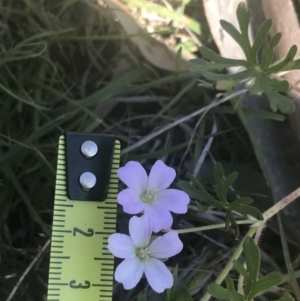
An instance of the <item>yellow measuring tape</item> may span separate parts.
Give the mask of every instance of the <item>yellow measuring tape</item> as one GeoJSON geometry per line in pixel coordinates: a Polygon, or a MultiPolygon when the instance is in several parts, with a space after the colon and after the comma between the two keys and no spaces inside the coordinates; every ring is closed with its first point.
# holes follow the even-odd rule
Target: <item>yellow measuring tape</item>
{"type": "Polygon", "coordinates": [[[119,168],[120,148],[120,142],[115,139],[115,144],[109,181],[107,197],[104,202],[69,200],[67,192],[66,151],[65,137],[61,135],[59,143],[55,196],[50,263],[47,301],[111,301],[113,288],[114,258],[107,249],[107,240],[110,235],[115,232],[116,223],[118,183],[117,170],[119,168]]]}

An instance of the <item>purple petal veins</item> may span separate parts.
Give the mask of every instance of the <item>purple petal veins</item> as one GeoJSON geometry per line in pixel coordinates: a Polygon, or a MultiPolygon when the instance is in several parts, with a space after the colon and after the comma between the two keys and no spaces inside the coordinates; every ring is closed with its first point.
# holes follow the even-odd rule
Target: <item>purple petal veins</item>
{"type": "Polygon", "coordinates": [[[145,269],[144,267],[146,277],[149,284],[155,292],[161,293],[166,289],[171,288],[173,284],[173,277],[171,273],[166,266],[166,265],[159,260],[154,258],[152,258],[146,262],[145,263],[145,269]]]}
{"type": "Polygon", "coordinates": [[[152,231],[151,230],[151,226],[150,226],[148,218],[146,216],[138,217],[135,216],[130,219],[129,224],[129,230],[131,238],[133,242],[137,248],[142,248],[147,247],[150,241],[152,231]]]}
{"type": "Polygon", "coordinates": [[[157,192],[168,188],[174,180],[176,175],[176,173],[174,169],[165,165],[161,160],[158,160],[153,166],[149,174],[147,186],[148,190],[157,192]]]}
{"type": "Polygon", "coordinates": [[[124,182],[129,188],[134,190],[138,193],[140,194],[144,192],[146,188],[147,184],[147,174],[141,164],[135,161],[129,161],[125,166],[118,169],[118,175],[122,182],[124,182]]]}
{"type": "Polygon", "coordinates": [[[135,257],[135,249],[136,247],[131,239],[128,235],[116,233],[110,236],[108,240],[108,248],[111,253],[115,256],[119,258],[131,258],[135,257]]]}
{"type": "Polygon", "coordinates": [[[117,200],[119,204],[123,206],[123,210],[126,212],[130,214],[137,214],[143,211],[146,206],[145,203],[141,202],[141,201],[136,192],[132,189],[123,189],[118,195],[117,200]]]}
{"type": "Polygon", "coordinates": [[[168,190],[160,191],[157,195],[157,203],[160,207],[175,213],[183,214],[187,212],[188,206],[190,199],[188,195],[184,192],[180,190],[174,189],[166,189],[168,190]]]}
{"type": "Polygon", "coordinates": [[[144,263],[139,260],[137,257],[133,258],[126,259],[117,266],[115,273],[115,280],[123,284],[124,288],[128,290],[134,288],[138,283],[142,277],[142,276],[144,272],[144,263]]]}
{"type": "Polygon", "coordinates": [[[176,231],[171,231],[157,238],[150,244],[149,249],[151,256],[162,259],[171,257],[181,252],[183,248],[183,244],[180,240],[176,231]]]}

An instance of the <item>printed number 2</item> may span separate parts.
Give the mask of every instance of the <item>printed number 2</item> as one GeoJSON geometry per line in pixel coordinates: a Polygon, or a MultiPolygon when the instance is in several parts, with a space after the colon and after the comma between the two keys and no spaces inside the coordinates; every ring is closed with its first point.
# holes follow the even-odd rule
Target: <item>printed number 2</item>
{"type": "Polygon", "coordinates": [[[76,227],[74,227],[73,230],[73,236],[77,236],[76,235],[77,232],[85,236],[90,237],[94,235],[94,230],[90,228],[88,228],[88,230],[86,232],[76,227]]]}
{"type": "Polygon", "coordinates": [[[69,286],[73,289],[86,289],[90,288],[90,284],[91,285],[89,281],[84,281],[84,284],[78,283],[80,284],[76,284],[76,280],[72,280],[71,282],[70,280],[69,286]]]}

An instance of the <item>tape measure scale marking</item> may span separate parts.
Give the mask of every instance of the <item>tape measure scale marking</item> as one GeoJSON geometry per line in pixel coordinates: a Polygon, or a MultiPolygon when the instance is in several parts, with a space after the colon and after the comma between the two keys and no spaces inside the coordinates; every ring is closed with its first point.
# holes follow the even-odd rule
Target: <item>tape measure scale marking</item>
{"type": "Polygon", "coordinates": [[[120,143],[116,139],[108,188],[107,198],[102,202],[84,201],[70,200],[67,196],[66,155],[66,150],[65,137],[61,136],[59,142],[55,196],[51,250],[50,257],[50,261],[48,291],[48,301],[112,301],[114,263],[114,257],[107,249],[107,240],[110,235],[115,232],[116,225],[118,182],[117,169],[119,168],[120,148],[120,143]]]}

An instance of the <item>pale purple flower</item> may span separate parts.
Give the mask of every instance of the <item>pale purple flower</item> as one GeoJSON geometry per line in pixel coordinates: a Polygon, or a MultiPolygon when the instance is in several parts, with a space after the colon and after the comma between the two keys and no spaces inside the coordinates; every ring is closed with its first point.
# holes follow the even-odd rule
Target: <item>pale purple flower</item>
{"type": "Polygon", "coordinates": [[[157,238],[150,243],[151,235],[151,226],[147,217],[145,216],[139,217],[133,216],[129,222],[129,230],[130,236],[123,234],[116,233],[111,235],[108,240],[108,248],[114,256],[125,259],[116,269],[115,274],[116,281],[122,283],[125,289],[129,290],[136,286],[144,274],[153,290],[159,293],[163,292],[166,288],[171,288],[173,284],[173,276],[161,259],[166,259],[181,252],[183,245],[178,236],[177,231],[171,231],[157,238]]]}
{"type": "Polygon", "coordinates": [[[119,168],[118,173],[119,178],[129,187],[118,194],[118,203],[122,205],[124,212],[131,214],[137,214],[143,212],[150,220],[153,232],[158,232],[163,229],[170,229],[173,222],[173,219],[170,211],[176,213],[186,213],[188,208],[188,204],[190,200],[189,196],[183,191],[175,189],[167,189],[174,180],[176,175],[176,173],[174,169],[167,166],[159,159],[153,166],[148,177],[145,170],[140,163],[133,161],[128,162],[124,167],[119,168]]]}

